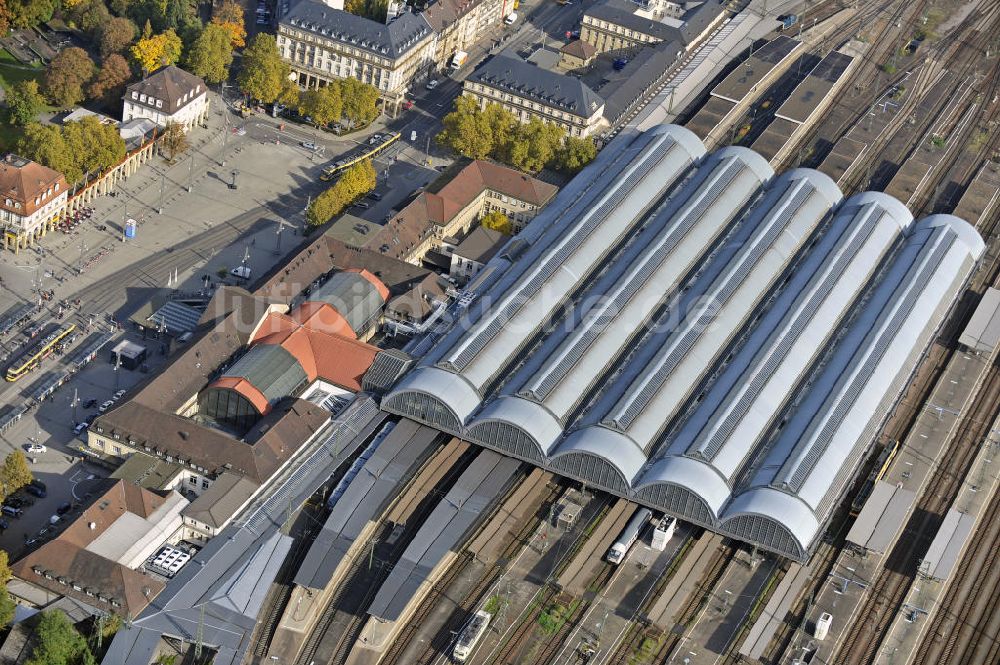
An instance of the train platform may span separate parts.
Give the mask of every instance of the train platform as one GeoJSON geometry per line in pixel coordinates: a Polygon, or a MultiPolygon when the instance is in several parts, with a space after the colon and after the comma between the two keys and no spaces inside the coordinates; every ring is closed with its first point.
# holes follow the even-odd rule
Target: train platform
{"type": "Polygon", "coordinates": [[[775,119],[764,133],[772,135],[770,139],[761,146],[773,154],[769,158],[773,165],[782,164],[792,156],[811,128],[834,102],[851,77],[853,72],[859,65],[861,58],[848,53],[860,53],[864,49],[851,41],[840,50],[828,53],[795,88],[790,95],[775,112],[775,119]],[[773,146],[787,133],[787,137],[775,151],[773,146]]]}
{"type": "MultiPolygon", "coordinates": [[[[893,463],[882,479],[887,483],[913,492],[919,498],[932,470],[953,439],[958,418],[971,404],[991,359],[985,356],[959,352],[953,356],[924,407],[917,416],[907,438],[903,441],[893,463]]],[[[875,582],[887,555],[846,546],[833,564],[828,583],[823,586],[807,609],[803,623],[798,626],[781,663],[789,665],[798,660],[817,662],[834,662],[835,650],[846,632],[852,625],[868,589],[875,582]],[[833,616],[828,634],[823,640],[815,639],[815,623],[824,612],[833,616]]],[[[931,347],[929,363],[942,352],[939,348],[931,347]]],[[[910,386],[902,401],[917,399],[910,386]]]]}
{"type": "Polygon", "coordinates": [[[723,655],[729,652],[743,627],[751,623],[751,614],[760,602],[760,597],[776,584],[780,560],[776,557],[768,557],[750,567],[743,558],[737,558],[729,565],[725,574],[713,588],[705,590],[706,596],[704,605],[696,620],[685,632],[676,652],[690,665],[715,665],[723,655]]]}
{"type": "Polygon", "coordinates": [[[686,601],[696,589],[708,566],[714,552],[722,546],[723,538],[710,532],[704,532],[690,547],[684,556],[677,570],[671,577],[648,613],[648,618],[652,624],[666,631],[674,630],[676,626],[675,620],[686,601]]]}
{"type": "Polygon", "coordinates": [[[429,646],[440,654],[450,654],[452,630],[464,625],[471,612],[492,604],[490,599],[498,596],[499,581],[488,587],[479,607],[469,608],[463,603],[483,585],[483,577],[490,574],[493,564],[503,566],[505,562],[500,559],[507,545],[538,512],[550,490],[551,474],[536,468],[529,475],[506,500],[494,516],[469,543],[465,550],[472,557],[463,561],[463,566],[457,574],[445,573],[450,579],[446,585],[439,584],[438,598],[417,623],[419,627],[391,662],[404,663],[419,662],[429,646]]]}
{"type": "Polygon", "coordinates": [[[952,213],[978,227],[1000,206],[1000,162],[987,160],[976,174],[952,213]]]}
{"type": "Polygon", "coordinates": [[[976,106],[968,103],[972,87],[966,84],[962,86],[949,102],[948,107],[942,112],[923,138],[904,160],[884,191],[902,202],[909,207],[914,205],[916,199],[926,191],[932,173],[948,153],[949,137],[953,135],[961,136],[964,128],[974,118],[976,106]],[[963,114],[957,120],[954,116],[967,106],[963,114]]]}
{"type": "Polygon", "coordinates": [[[662,552],[651,547],[653,529],[651,524],[618,566],[608,583],[594,595],[591,605],[581,618],[577,626],[567,638],[555,663],[573,662],[568,656],[574,652],[581,653],[587,645],[597,650],[590,662],[594,664],[613,663],[610,659],[638,616],[639,611],[655,590],[658,583],[679,557],[683,557],[686,550],[684,546],[689,537],[690,527],[679,525],[662,552]]]}
{"type": "Polygon", "coordinates": [[[709,149],[724,143],[731,134],[731,129],[746,112],[753,102],[779,78],[798,57],[802,47],[802,42],[782,34],[751,53],[711,91],[710,96],[703,106],[687,124],[705,143],[709,149]]]}
{"type": "MultiPolygon", "coordinates": [[[[905,75],[899,85],[887,91],[877,99],[866,114],[842,137],[833,146],[827,155],[817,168],[830,177],[840,185],[855,164],[860,162],[867,153],[904,107],[908,105],[913,97],[916,86],[911,83],[921,78],[917,75],[918,69],[905,75]]],[[[870,176],[863,181],[870,180],[870,176]]]]}
{"type": "Polygon", "coordinates": [[[470,663],[489,662],[513,634],[521,618],[538,598],[558,568],[559,564],[592,527],[594,521],[600,518],[602,523],[608,503],[586,492],[583,496],[583,511],[571,526],[564,528],[554,521],[543,521],[534,532],[526,545],[512,562],[497,584],[495,593],[498,610],[488,631],[481,640],[470,663]]]}
{"type": "MultiPolygon", "coordinates": [[[[378,530],[385,507],[373,499],[369,502],[350,500],[353,494],[363,488],[365,497],[379,487],[364,487],[365,480],[372,477],[363,470],[343,495],[348,499],[334,509],[307,555],[296,576],[297,580],[271,642],[268,657],[298,653],[336,589],[348,576],[355,561],[378,530]]],[[[398,498],[394,496],[390,509],[394,518],[404,521],[417,506],[429,496],[440,481],[444,470],[455,463],[468,449],[468,445],[454,439],[435,451],[398,498]]],[[[410,427],[405,420],[383,443],[383,454],[396,449],[396,439],[410,427]]],[[[391,457],[396,463],[411,457],[415,460],[421,456],[406,452],[405,444],[391,457]]],[[[375,468],[381,455],[368,460],[367,466],[375,468]]],[[[403,477],[396,477],[396,481],[405,484],[403,477]]],[[[393,473],[388,473],[385,480],[395,477],[393,473]]]]}
{"type": "MultiPolygon", "coordinates": [[[[954,581],[957,564],[972,541],[974,532],[986,505],[995,493],[1000,482],[1000,466],[995,462],[1000,449],[1000,418],[994,421],[990,436],[982,447],[955,499],[954,503],[920,567],[918,579],[908,594],[902,610],[897,616],[884,642],[883,653],[887,656],[914,653],[924,638],[932,619],[940,609],[939,605],[943,595],[954,581]]],[[[959,629],[952,623],[953,630],[959,629]]]]}
{"type": "Polygon", "coordinates": [[[636,509],[636,505],[624,499],[618,499],[597,528],[588,538],[559,577],[558,584],[563,591],[575,597],[579,597],[583,595],[591,581],[605,565],[604,557],[636,509]]]}

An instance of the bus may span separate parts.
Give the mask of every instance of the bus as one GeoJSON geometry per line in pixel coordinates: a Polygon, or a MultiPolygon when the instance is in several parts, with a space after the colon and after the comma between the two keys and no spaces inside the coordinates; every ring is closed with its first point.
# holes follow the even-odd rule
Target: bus
{"type": "Polygon", "coordinates": [[[324,169],[320,177],[323,182],[332,180],[346,169],[364,160],[373,158],[385,150],[394,143],[400,139],[400,134],[396,132],[374,133],[367,143],[358,146],[342,156],[336,161],[324,169]]]}
{"type": "Polygon", "coordinates": [[[453,651],[453,658],[456,662],[463,663],[467,660],[482,637],[485,633],[492,618],[491,614],[480,609],[465,626],[456,641],[453,651]]]}
{"type": "Polygon", "coordinates": [[[652,511],[646,508],[638,508],[635,512],[622,532],[607,553],[606,560],[613,565],[617,565],[622,562],[630,549],[640,535],[642,531],[652,516],[652,511]]]}
{"type": "Polygon", "coordinates": [[[891,439],[879,453],[876,458],[874,467],[852,502],[850,515],[855,516],[859,515],[872,492],[876,483],[883,479],[899,449],[899,442],[891,439]]]}
{"type": "Polygon", "coordinates": [[[61,326],[47,334],[34,344],[9,366],[6,372],[6,381],[14,382],[37,367],[40,362],[56,351],[62,351],[73,336],[76,326],[72,322],[61,326]]]}

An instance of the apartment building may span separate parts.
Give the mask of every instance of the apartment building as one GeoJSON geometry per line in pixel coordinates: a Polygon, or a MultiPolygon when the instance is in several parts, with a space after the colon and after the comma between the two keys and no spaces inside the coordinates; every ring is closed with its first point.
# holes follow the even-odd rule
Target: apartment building
{"type": "Polygon", "coordinates": [[[607,126],[603,116],[605,101],[578,78],[541,68],[510,53],[501,53],[480,67],[465,80],[463,93],[475,99],[483,109],[489,103],[497,103],[511,112],[523,123],[534,117],[559,125],[564,128],[569,136],[580,137],[589,136],[607,126]]]}
{"type": "Polygon", "coordinates": [[[422,13],[437,36],[437,43],[435,51],[435,61],[438,69],[446,68],[455,54],[460,51],[467,51],[490,26],[498,24],[510,9],[513,0],[438,0],[426,8],[422,13]]]}
{"type": "Polygon", "coordinates": [[[301,88],[313,88],[325,85],[336,79],[355,78],[379,89],[386,113],[394,115],[414,82],[426,79],[434,65],[437,36],[424,16],[405,12],[385,24],[355,15],[315,0],[299,0],[280,21],[277,33],[277,44],[281,57],[289,63],[301,88]]]}

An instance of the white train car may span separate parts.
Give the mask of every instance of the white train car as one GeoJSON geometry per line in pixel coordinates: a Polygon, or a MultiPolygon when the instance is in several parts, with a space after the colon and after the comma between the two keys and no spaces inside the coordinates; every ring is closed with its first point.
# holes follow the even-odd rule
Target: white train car
{"type": "Polygon", "coordinates": [[[676,528],[677,522],[676,518],[669,516],[664,516],[657,522],[652,539],[652,548],[658,551],[664,551],[669,541],[674,534],[676,528]]]}
{"type": "Polygon", "coordinates": [[[456,642],[453,651],[453,660],[460,663],[464,663],[469,657],[478,643],[485,633],[493,615],[480,609],[472,618],[463,629],[456,642]]]}
{"type": "Polygon", "coordinates": [[[637,539],[652,516],[651,510],[644,508],[639,508],[635,512],[624,529],[609,550],[606,556],[607,561],[612,564],[617,565],[623,561],[628,552],[637,539]]]}

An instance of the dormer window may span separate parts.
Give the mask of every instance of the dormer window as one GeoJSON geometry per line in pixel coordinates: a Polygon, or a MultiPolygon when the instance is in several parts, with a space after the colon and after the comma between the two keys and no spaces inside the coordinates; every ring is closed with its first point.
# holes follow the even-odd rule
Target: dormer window
{"type": "Polygon", "coordinates": [[[132,99],[134,100],[138,100],[139,96],[139,94],[137,91],[133,91],[131,94],[132,99]]]}
{"type": "Polygon", "coordinates": [[[145,93],[144,93],[140,95],[140,99],[139,101],[143,103],[146,103],[147,99],[147,97],[145,93]]]}
{"type": "Polygon", "coordinates": [[[162,100],[158,99],[155,101],[156,108],[162,108],[162,100]]]}

